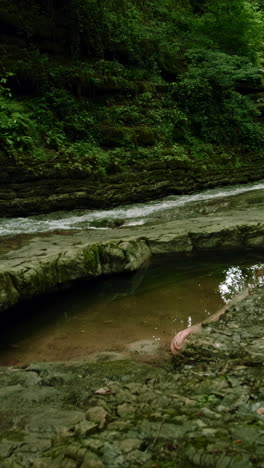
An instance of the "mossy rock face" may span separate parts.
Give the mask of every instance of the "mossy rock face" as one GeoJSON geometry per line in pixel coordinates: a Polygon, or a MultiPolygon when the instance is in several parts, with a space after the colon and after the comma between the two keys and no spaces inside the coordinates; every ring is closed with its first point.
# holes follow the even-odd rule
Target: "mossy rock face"
{"type": "Polygon", "coordinates": [[[4,267],[0,269],[0,311],[5,310],[21,300],[31,298],[55,289],[62,284],[69,284],[76,280],[84,278],[93,278],[103,275],[136,271],[148,261],[151,254],[150,250],[145,241],[141,240],[117,240],[113,241],[92,244],[88,242],[82,243],[77,247],[73,245],[69,246],[64,250],[59,247],[54,247],[51,254],[44,255],[38,251],[34,260],[28,266],[20,264],[19,271],[15,272],[15,268],[7,272],[4,267]]]}

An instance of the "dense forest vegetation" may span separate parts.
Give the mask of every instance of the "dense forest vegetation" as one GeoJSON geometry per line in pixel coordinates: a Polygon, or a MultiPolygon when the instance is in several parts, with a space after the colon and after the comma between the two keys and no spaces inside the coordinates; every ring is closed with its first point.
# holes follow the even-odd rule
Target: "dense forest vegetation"
{"type": "Polygon", "coordinates": [[[264,137],[262,112],[264,107],[262,71],[264,17],[262,1],[252,0],[12,0],[0,0],[0,34],[1,38],[0,71],[0,157],[14,160],[19,164],[34,167],[37,172],[43,164],[51,164],[59,169],[66,166],[100,174],[119,172],[128,167],[140,167],[148,159],[188,159],[219,162],[232,159],[237,163],[237,155],[259,154],[262,150],[264,137]]]}

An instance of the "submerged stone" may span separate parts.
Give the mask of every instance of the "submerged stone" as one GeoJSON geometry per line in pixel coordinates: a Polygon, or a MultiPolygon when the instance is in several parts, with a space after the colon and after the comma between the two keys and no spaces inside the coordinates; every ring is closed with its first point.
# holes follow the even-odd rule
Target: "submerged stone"
{"type": "Polygon", "coordinates": [[[154,355],[159,353],[160,349],[160,344],[158,341],[152,340],[138,340],[138,341],[131,343],[127,345],[127,350],[130,352],[140,354],[145,354],[154,355]]]}

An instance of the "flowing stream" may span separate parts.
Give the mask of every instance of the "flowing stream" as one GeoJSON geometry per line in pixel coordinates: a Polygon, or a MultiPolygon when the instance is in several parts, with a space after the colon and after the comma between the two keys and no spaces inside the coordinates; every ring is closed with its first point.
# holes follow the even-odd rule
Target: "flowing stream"
{"type": "Polygon", "coordinates": [[[114,227],[125,227],[139,225],[143,225],[147,223],[159,221],[166,216],[170,218],[172,210],[176,210],[189,205],[193,203],[233,196],[251,191],[264,189],[264,181],[254,183],[213,189],[190,195],[171,196],[161,199],[140,204],[126,205],[107,210],[77,210],[65,212],[56,212],[49,214],[35,216],[22,218],[0,218],[0,236],[14,236],[20,234],[30,234],[55,231],[77,229],[110,229],[114,227]]]}

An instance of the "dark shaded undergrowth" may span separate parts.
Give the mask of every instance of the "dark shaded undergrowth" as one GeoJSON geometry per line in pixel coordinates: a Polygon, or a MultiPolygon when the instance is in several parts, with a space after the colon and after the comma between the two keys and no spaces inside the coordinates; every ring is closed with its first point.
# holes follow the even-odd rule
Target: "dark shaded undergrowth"
{"type": "Polygon", "coordinates": [[[77,0],[61,1],[1,0],[0,5],[0,71],[2,78],[0,89],[1,116],[0,121],[0,159],[3,164],[13,163],[41,174],[44,165],[60,170],[70,169],[103,176],[141,168],[150,161],[184,160],[194,164],[224,165],[230,161],[235,165],[261,154],[263,142],[263,125],[261,114],[263,107],[263,89],[260,63],[263,23],[263,13],[259,2],[238,0],[235,4],[222,0],[218,2],[167,1],[146,0],[112,1],[77,0]]]}

